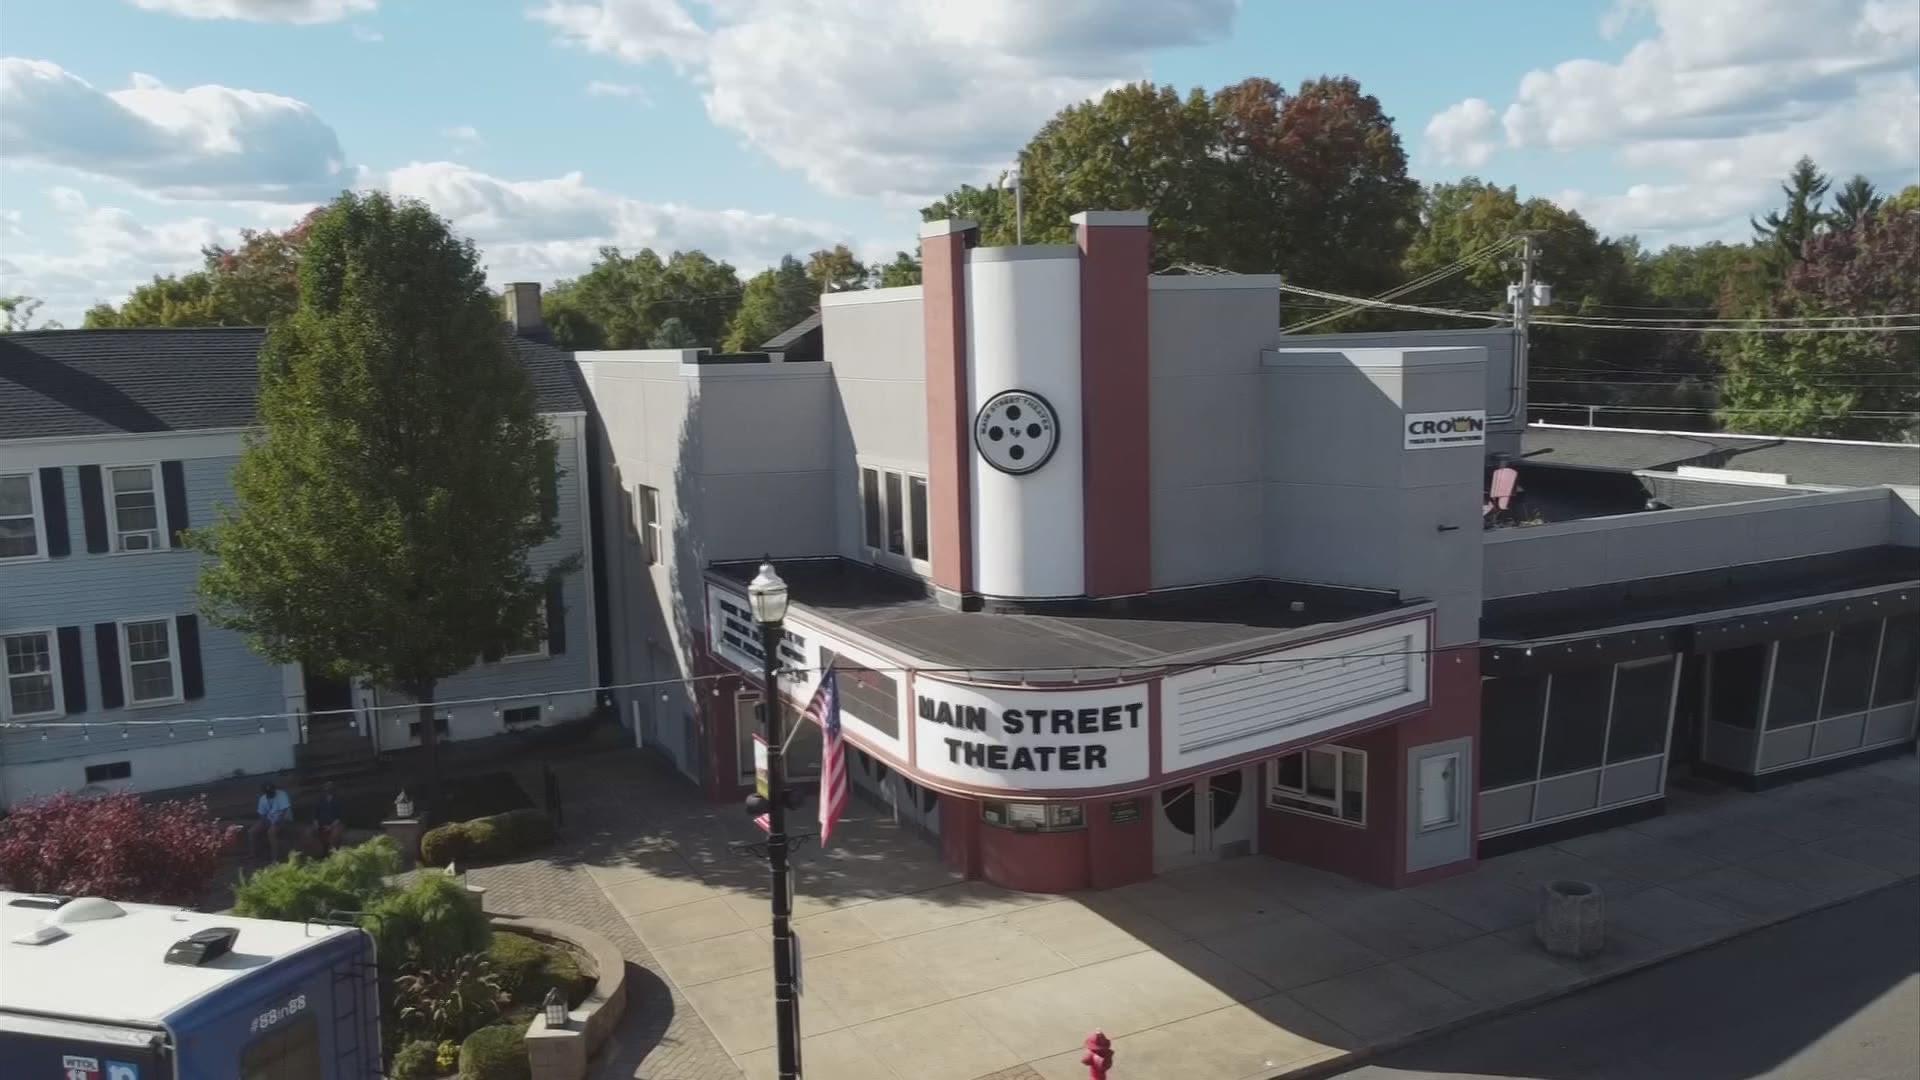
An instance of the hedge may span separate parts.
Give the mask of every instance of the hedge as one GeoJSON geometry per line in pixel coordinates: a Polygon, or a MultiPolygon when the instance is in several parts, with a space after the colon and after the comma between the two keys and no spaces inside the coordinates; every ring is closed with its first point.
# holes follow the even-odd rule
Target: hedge
{"type": "Polygon", "coordinates": [[[484,862],[505,859],[543,846],[554,839],[555,832],[551,821],[542,809],[526,808],[460,822],[448,823],[429,830],[421,840],[421,859],[425,865],[442,867],[450,863],[484,862]]]}
{"type": "Polygon", "coordinates": [[[359,912],[392,891],[384,879],[399,872],[402,863],[396,843],[384,835],[354,847],[340,848],[317,862],[295,853],[289,861],[276,863],[247,876],[236,890],[234,909],[236,915],[290,921],[324,917],[334,912],[359,912]]]}
{"type": "Polygon", "coordinates": [[[466,955],[487,949],[492,929],[478,899],[459,882],[442,873],[425,871],[404,889],[379,899],[368,911],[363,924],[376,938],[379,964],[384,973],[397,972],[409,963],[429,967],[443,967],[466,955]]]}
{"type": "Polygon", "coordinates": [[[441,1074],[437,1061],[437,1044],[428,1040],[416,1040],[406,1043],[394,1056],[388,1072],[392,1080],[432,1080],[441,1074]]]}
{"type": "Polygon", "coordinates": [[[488,949],[488,956],[494,970],[500,977],[502,991],[516,1004],[539,1004],[550,987],[558,987],[571,1007],[577,1006],[590,993],[597,981],[596,977],[583,970],[578,957],[567,948],[542,942],[522,934],[500,931],[495,933],[488,949]]]}
{"type": "Polygon", "coordinates": [[[521,1029],[502,1025],[494,1025],[482,1028],[468,1035],[460,1047],[458,1076],[464,1080],[531,1080],[531,1069],[524,1043],[524,1034],[521,1029]]]}

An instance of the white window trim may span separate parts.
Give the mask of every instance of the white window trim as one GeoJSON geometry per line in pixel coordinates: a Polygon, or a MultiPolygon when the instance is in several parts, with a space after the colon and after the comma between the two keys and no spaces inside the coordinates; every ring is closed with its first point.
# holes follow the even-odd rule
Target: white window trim
{"type": "Polygon", "coordinates": [[[637,484],[633,490],[635,525],[640,543],[644,565],[651,566],[662,564],[662,529],[660,509],[661,503],[659,490],[651,485],[637,484]],[[652,492],[652,514],[649,522],[647,493],[652,492]]]}
{"type": "Polygon", "coordinates": [[[1344,764],[1339,755],[1352,754],[1360,757],[1362,777],[1370,777],[1366,751],[1333,744],[1322,744],[1297,750],[1269,760],[1267,767],[1267,804],[1270,809],[1362,829],[1366,828],[1370,815],[1370,794],[1363,785],[1360,820],[1356,821],[1345,818],[1343,804],[1345,776],[1344,764]],[[1331,753],[1336,756],[1335,795],[1330,799],[1308,793],[1305,789],[1306,755],[1316,751],[1331,753]],[[1299,754],[1302,758],[1302,784],[1298,789],[1284,785],[1279,781],[1278,758],[1299,754]],[[1281,797],[1326,807],[1333,813],[1321,814],[1287,805],[1279,801],[1281,797]]]}
{"type": "Polygon", "coordinates": [[[0,685],[0,715],[11,721],[22,721],[56,719],[67,715],[64,699],[63,671],[57,627],[11,629],[0,633],[0,679],[4,679],[4,685],[0,685]],[[49,644],[49,658],[53,697],[55,704],[54,710],[33,713],[17,714],[12,711],[11,686],[12,675],[5,671],[4,639],[42,634],[47,637],[49,644]]]}
{"type": "Polygon", "coordinates": [[[181,703],[185,700],[181,676],[181,661],[177,622],[173,615],[153,615],[118,620],[118,630],[122,687],[126,708],[157,707],[181,703]],[[128,630],[129,625],[159,622],[165,624],[169,650],[173,694],[163,699],[135,700],[131,653],[128,630]]]}
{"type": "Polygon", "coordinates": [[[144,555],[171,550],[171,530],[166,508],[163,472],[160,461],[146,462],[126,462],[101,466],[101,482],[106,510],[111,555],[144,555]],[[132,469],[148,469],[153,483],[152,492],[154,497],[156,521],[156,534],[154,546],[143,549],[127,549],[122,546],[122,531],[119,526],[116,496],[112,481],[113,472],[132,469]]]}
{"type": "Polygon", "coordinates": [[[0,557],[0,563],[21,563],[33,561],[46,561],[49,557],[46,533],[46,516],[43,505],[38,474],[33,469],[24,472],[0,474],[8,477],[21,476],[27,479],[35,542],[34,554],[0,557]]]}
{"type": "Polygon", "coordinates": [[[538,725],[543,719],[542,708],[536,703],[535,705],[519,705],[508,707],[503,707],[500,712],[501,725],[503,730],[516,730],[520,728],[538,725]],[[535,713],[531,721],[523,720],[516,723],[508,719],[509,713],[529,711],[535,713]]]}
{"type": "Polygon", "coordinates": [[[926,473],[905,466],[866,459],[857,459],[855,472],[860,544],[873,563],[908,568],[922,575],[931,575],[932,536],[925,537],[929,557],[924,559],[913,556],[915,534],[911,502],[911,480],[918,479],[928,486],[928,531],[931,535],[931,487],[926,473]],[[904,553],[895,553],[883,546],[877,548],[867,543],[865,513],[864,477],[867,470],[874,471],[877,479],[876,495],[879,503],[881,538],[884,544],[889,508],[886,480],[888,473],[900,477],[902,504],[900,508],[903,527],[904,553]]]}

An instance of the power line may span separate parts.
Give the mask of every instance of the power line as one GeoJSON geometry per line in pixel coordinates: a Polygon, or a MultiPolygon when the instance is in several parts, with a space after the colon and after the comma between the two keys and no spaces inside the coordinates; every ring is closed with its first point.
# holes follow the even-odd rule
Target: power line
{"type": "MultiPolygon", "coordinates": [[[[1549,409],[1590,410],[1647,413],[1665,413],[1707,415],[1716,415],[1726,413],[1759,413],[1772,411],[1764,408],[1746,407],[1742,408],[1730,407],[1710,408],[1694,406],[1654,405],[1626,405],[1613,403],[1537,402],[1529,402],[1528,409],[1549,409]]],[[[1856,411],[1836,419],[1864,418],[1869,419],[1899,419],[1920,418],[1920,412],[1910,412],[1883,410],[1856,411]]]]}
{"type": "MultiPolygon", "coordinates": [[[[1661,326],[1599,322],[1569,319],[1555,316],[1536,316],[1535,325],[1622,331],[1650,331],[1660,333],[1682,331],[1692,333],[1891,333],[1920,332],[1920,324],[1839,326],[1832,325],[1796,326],[1761,325],[1721,326],[1661,326]]],[[[1886,317],[1912,318],[1917,316],[1902,315],[1886,317]]]]}

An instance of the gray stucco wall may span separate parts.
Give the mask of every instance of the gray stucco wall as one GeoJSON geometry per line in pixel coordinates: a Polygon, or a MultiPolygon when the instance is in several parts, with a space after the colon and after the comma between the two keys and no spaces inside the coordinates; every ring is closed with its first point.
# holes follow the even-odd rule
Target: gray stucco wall
{"type": "Polygon", "coordinates": [[[864,559],[857,471],[861,463],[891,467],[924,476],[927,472],[928,450],[922,289],[914,286],[822,297],[823,329],[830,359],[832,452],[835,551],[849,558],[864,559]]]}
{"type": "Polygon", "coordinates": [[[1436,347],[1477,347],[1485,350],[1485,405],[1489,420],[1486,453],[1518,454],[1526,414],[1524,385],[1519,388],[1520,407],[1506,421],[1495,419],[1507,415],[1514,402],[1514,336],[1511,327],[1490,327],[1372,333],[1283,335],[1277,343],[1281,348],[1322,348],[1343,349],[1436,347]]]}
{"type": "Polygon", "coordinates": [[[1887,488],[1808,494],[1766,500],[1497,530],[1483,534],[1486,596],[1491,599],[1898,543],[1904,504],[1887,488]]]}

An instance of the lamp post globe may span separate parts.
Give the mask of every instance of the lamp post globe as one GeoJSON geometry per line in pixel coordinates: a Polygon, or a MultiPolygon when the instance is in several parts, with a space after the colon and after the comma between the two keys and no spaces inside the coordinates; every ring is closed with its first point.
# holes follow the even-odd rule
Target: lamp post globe
{"type": "Polygon", "coordinates": [[[788,586],[769,561],[762,563],[756,576],[748,586],[749,601],[755,620],[763,626],[780,624],[786,616],[789,600],[788,586]]]}

